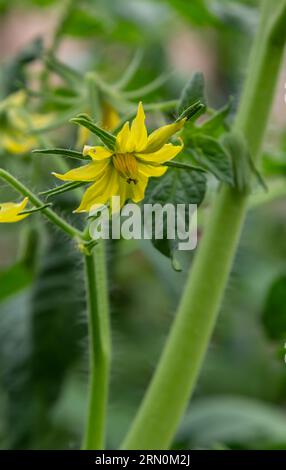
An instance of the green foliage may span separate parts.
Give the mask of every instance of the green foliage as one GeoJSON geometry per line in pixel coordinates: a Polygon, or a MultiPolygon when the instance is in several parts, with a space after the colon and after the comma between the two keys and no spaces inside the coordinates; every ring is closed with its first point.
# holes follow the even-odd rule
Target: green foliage
{"type": "Polygon", "coordinates": [[[272,155],[268,153],[264,155],[263,160],[263,169],[266,174],[272,176],[286,176],[286,161],[285,154],[276,155],[272,155]]]}
{"type": "Polygon", "coordinates": [[[199,127],[198,131],[204,134],[209,135],[213,137],[218,137],[227,130],[228,130],[227,119],[231,110],[232,100],[230,100],[227,104],[217,111],[215,111],[211,117],[203,122],[203,124],[199,127]]]}
{"type": "MultiPolygon", "coordinates": [[[[35,132],[38,155],[15,156],[0,148],[1,166],[25,181],[45,199],[54,196],[53,202],[56,212],[73,223],[81,225],[85,215],[73,216],[72,211],[78,204],[78,195],[87,183],[69,182],[56,186],[50,174],[53,170],[63,173],[89,159],[81,154],[83,143],[94,144],[98,139],[113,149],[115,137],[101,129],[103,103],[110,103],[120,115],[120,122],[113,134],[135,115],[138,102],[143,99],[149,129],[184,116],[189,118],[180,135],[184,143],[184,150],[168,164],[168,170],[163,177],[150,179],[144,203],[198,204],[199,241],[219,184],[224,182],[248,193],[259,184],[265,186],[262,177],[269,181],[268,206],[250,210],[219,322],[196,392],[196,400],[187,413],[174,443],[174,448],[285,448],[285,419],[283,405],[286,391],[284,349],[286,331],[285,292],[285,211],[282,190],[278,203],[273,199],[272,184],[286,182],[285,146],[279,139],[280,128],[278,123],[263,158],[262,176],[257,172],[245,142],[231,128],[250,40],[257,23],[257,0],[234,1],[224,0],[141,0],[81,0],[74,2],[72,11],[65,11],[66,2],[51,0],[1,0],[0,11],[12,15],[1,19],[6,22],[1,49],[5,55],[20,44],[11,35],[6,42],[7,27],[17,21],[23,10],[35,21],[34,13],[56,17],[52,50],[44,48],[41,38],[29,43],[1,66],[0,95],[4,97],[22,88],[28,95],[27,103],[20,111],[45,115],[53,113],[51,121],[40,123],[35,132]],[[185,55],[185,31],[190,26],[204,50],[193,58],[185,55]],[[69,119],[79,115],[75,122],[90,130],[88,143],[80,141],[77,126],[69,125],[69,119]],[[197,72],[188,80],[189,67],[205,67],[209,83],[207,100],[203,73],[197,72]],[[62,47],[62,39],[73,45],[68,36],[72,36],[82,50],[62,47]],[[180,71],[170,74],[169,70],[174,67],[174,44],[180,71]],[[234,95],[234,107],[228,95],[234,95]]],[[[22,223],[1,225],[0,256],[5,267],[0,272],[0,447],[16,449],[79,448],[86,406],[85,308],[82,265],[73,245],[56,232],[47,231],[40,213],[32,215],[22,223]],[[37,228],[37,237],[23,244],[26,228],[37,228]],[[21,255],[15,264],[16,243],[21,239],[21,255]]],[[[192,263],[193,253],[177,251],[178,240],[167,240],[165,235],[163,240],[139,241],[116,240],[109,243],[108,262],[113,341],[113,360],[111,378],[111,405],[109,409],[108,449],[119,445],[152,374],[172,319],[170,314],[179,302],[188,267],[192,263]]],[[[0,201],[15,200],[16,194],[3,184],[0,201]]],[[[221,262],[214,250],[209,259],[209,264],[221,262]]],[[[26,25],[22,20],[18,35],[25,38],[26,25]]],[[[206,293],[211,292],[212,285],[205,276],[206,293]]]]}
{"type": "Polygon", "coordinates": [[[168,0],[168,3],[180,14],[191,23],[198,26],[203,26],[210,25],[214,26],[218,24],[218,20],[215,16],[211,11],[206,0],[192,0],[191,2],[187,2],[183,0],[168,0]]]}
{"type": "Polygon", "coordinates": [[[219,142],[213,138],[202,134],[203,135],[198,134],[193,137],[193,146],[188,148],[195,161],[199,166],[204,168],[218,178],[218,180],[225,182],[229,184],[233,184],[233,177],[232,164],[228,154],[227,153],[219,142]]]}
{"type": "MultiPolygon", "coordinates": [[[[62,385],[69,370],[77,364],[81,359],[83,351],[81,343],[86,334],[86,328],[80,314],[84,309],[84,303],[81,267],[78,255],[74,251],[67,240],[57,233],[50,233],[49,242],[41,258],[41,262],[33,288],[20,297],[14,297],[10,304],[1,308],[2,312],[2,322],[12,324],[16,321],[15,336],[20,336],[17,346],[21,354],[9,353],[7,360],[4,378],[7,395],[8,405],[6,416],[6,425],[9,437],[8,446],[14,448],[40,448],[44,445],[50,448],[61,448],[61,442],[57,442],[56,436],[57,432],[51,419],[51,411],[60,394],[62,385]]],[[[5,339],[5,330],[2,325],[1,343],[4,349],[12,339],[10,335],[5,339]]],[[[0,347],[0,358],[3,358],[3,352],[0,347]]]]}
{"type": "Polygon", "coordinates": [[[104,25],[92,11],[87,10],[80,8],[74,8],[68,18],[64,25],[63,33],[76,37],[86,38],[90,38],[91,36],[95,36],[101,33],[104,29],[104,25]]]}
{"type": "Polygon", "coordinates": [[[286,334],[286,276],[284,275],[275,280],[271,286],[268,292],[262,316],[262,321],[264,329],[268,337],[273,340],[285,340],[286,334]]]}
{"type": "Polygon", "coordinates": [[[12,266],[7,269],[0,272],[0,282],[1,286],[0,297],[0,302],[13,295],[15,295],[20,291],[28,287],[32,283],[33,277],[30,269],[23,263],[19,262],[12,266]]]}
{"type": "Polygon", "coordinates": [[[286,431],[285,416],[281,415],[279,409],[273,406],[267,405],[258,401],[229,396],[221,397],[203,398],[194,402],[189,411],[186,415],[178,434],[178,438],[179,442],[186,442],[187,446],[213,448],[220,444],[223,446],[235,448],[237,446],[249,449],[268,448],[272,448],[286,444],[286,431]]]}
{"type": "MultiPolygon", "coordinates": [[[[179,169],[171,169],[157,182],[155,179],[150,183],[143,202],[147,204],[160,204],[164,206],[169,203],[176,205],[179,204],[185,204],[186,225],[189,223],[189,213],[188,204],[196,204],[199,206],[202,202],[204,198],[206,189],[206,179],[203,173],[195,171],[186,171],[179,169]]],[[[176,259],[176,255],[178,240],[171,240],[167,238],[167,222],[165,217],[163,220],[163,240],[158,240],[153,237],[152,242],[155,248],[159,250],[163,254],[171,258],[173,267],[177,270],[181,269],[176,259]]]]}
{"type": "Polygon", "coordinates": [[[37,38],[27,45],[12,59],[6,63],[1,71],[0,79],[1,87],[1,94],[2,98],[22,88],[26,84],[27,80],[25,67],[41,57],[43,53],[43,43],[41,38],[37,38]]]}
{"type": "Polygon", "coordinates": [[[254,175],[259,183],[263,188],[267,190],[267,186],[265,184],[263,179],[253,163],[252,158],[248,149],[245,141],[240,134],[232,132],[224,135],[222,140],[224,147],[228,152],[232,162],[235,186],[242,192],[246,192],[250,191],[252,183],[251,176],[254,175]]]}
{"type": "MultiPolygon", "coordinates": [[[[226,129],[225,121],[228,116],[230,111],[231,103],[229,103],[221,109],[213,113],[210,119],[206,119],[201,125],[195,125],[187,126],[186,130],[183,134],[186,148],[185,153],[189,155],[195,163],[218,178],[218,180],[229,184],[233,184],[233,176],[232,163],[230,157],[218,140],[218,138],[226,129]]],[[[189,108],[195,106],[198,100],[203,105],[198,112],[194,114],[194,122],[199,116],[205,112],[207,103],[205,89],[205,83],[203,74],[196,72],[183,89],[180,98],[178,108],[178,112],[183,114],[189,108]]]]}
{"type": "Polygon", "coordinates": [[[199,72],[196,72],[188,83],[186,84],[181,93],[177,110],[178,114],[180,115],[189,107],[193,105],[198,102],[200,102],[204,105],[206,105],[205,86],[205,82],[203,74],[199,72]]]}

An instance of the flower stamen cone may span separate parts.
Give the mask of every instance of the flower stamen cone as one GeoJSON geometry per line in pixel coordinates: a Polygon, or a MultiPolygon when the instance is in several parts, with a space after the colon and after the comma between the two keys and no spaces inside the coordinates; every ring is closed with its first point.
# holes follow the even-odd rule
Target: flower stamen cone
{"type": "Polygon", "coordinates": [[[118,172],[121,177],[125,179],[128,183],[132,182],[137,183],[138,171],[138,166],[137,161],[134,155],[130,153],[122,154],[124,153],[116,153],[112,158],[112,162],[115,168],[118,172]]]}

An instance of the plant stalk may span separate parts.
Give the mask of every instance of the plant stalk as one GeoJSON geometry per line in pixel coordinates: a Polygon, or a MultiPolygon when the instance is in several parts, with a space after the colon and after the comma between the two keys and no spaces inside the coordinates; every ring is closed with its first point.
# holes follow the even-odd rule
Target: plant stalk
{"type": "MultiPolygon", "coordinates": [[[[30,202],[37,208],[43,207],[43,202],[31,191],[22,183],[9,173],[6,170],[0,169],[0,177],[21,194],[25,197],[28,197],[30,202]]],[[[57,226],[72,238],[83,239],[83,233],[71,225],[62,218],[51,209],[49,208],[44,208],[41,212],[55,225],[57,226]]]]}
{"type": "MultiPolygon", "coordinates": [[[[166,449],[170,446],[197,382],[198,375],[206,353],[217,318],[243,224],[247,207],[248,195],[224,185],[219,193],[193,265],[188,277],[182,298],[170,333],[153,378],[129,432],[122,445],[123,449],[166,449]]],[[[271,110],[283,54],[285,38],[277,42],[277,28],[281,28],[280,15],[285,14],[286,0],[281,0],[274,3],[270,0],[266,0],[263,7],[260,27],[258,33],[258,38],[254,43],[249,72],[235,125],[236,129],[243,133],[254,159],[257,161],[271,110]]]]}
{"type": "Polygon", "coordinates": [[[85,433],[83,445],[83,450],[100,450],[105,448],[106,421],[110,362],[111,346],[110,337],[109,314],[106,274],[104,241],[102,239],[96,246],[93,251],[93,255],[85,255],[85,268],[88,314],[89,346],[90,367],[89,378],[89,388],[88,409],[85,433]]]}

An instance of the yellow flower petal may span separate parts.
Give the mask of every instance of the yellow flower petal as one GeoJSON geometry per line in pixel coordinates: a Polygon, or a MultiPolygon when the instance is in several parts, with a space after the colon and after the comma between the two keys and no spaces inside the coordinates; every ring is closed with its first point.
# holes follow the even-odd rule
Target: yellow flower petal
{"type": "Polygon", "coordinates": [[[120,204],[120,208],[122,208],[126,201],[130,196],[130,184],[128,184],[125,178],[123,178],[119,177],[119,188],[120,204]]]}
{"type": "Polygon", "coordinates": [[[162,166],[157,166],[149,164],[143,163],[138,163],[138,170],[139,174],[140,174],[147,177],[159,177],[163,175],[167,170],[169,168],[162,166]]]}
{"type": "Polygon", "coordinates": [[[144,149],[144,153],[151,153],[155,152],[161,148],[169,139],[172,135],[181,130],[185,123],[186,118],[174,123],[166,125],[157,129],[149,135],[146,148],[144,149]]]}
{"type": "Polygon", "coordinates": [[[145,190],[148,182],[148,178],[146,176],[142,175],[140,175],[136,184],[130,184],[130,191],[132,200],[136,203],[140,202],[144,197],[145,193],[145,190]]]}
{"type": "Polygon", "coordinates": [[[7,110],[8,112],[8,119],[12,127],[17,130],[22,132],[26,132],[28,131],[32,133],[34,129],[35,130],[39,129],[48,125],[52,123],[56,116],[52,113],[46,114],[32,113],[27,110],[15,107],[12,107],[7,110]]]}
{"type": "Polygon", "coordinates": [[[53,172],[52,174],[59,179],[63,181],[92,181],[101,176],[102,174],[107,168],[110,162],[107,159],[102,161],[92,162],[86,165],[71,170],[64,174],[60,174],[53,172]]]}
{"type": "Polygon", "coordinates": [[[129,153],[133,151],[135,147],[131,132],[129,128],[129,122],[126,122],[120,131],[117,135],[116,140],[116,149],[118,153],[129,153]]]}
{"type": "Polygon", "coordinates": [[[139,162],[145,162],[157,164],[161,164],[172,159],[183,149],[183,145],[166,144],[156,152],[148,153],[141,153],[136,154],[136,157],[139,162]]]}
{"type": "Polygon", "coordinates": [[[118,195],[119,185],[119,176],[115,169],[110,165],[107,170],[102,176],[102,177],[86,190],[80,205],[74,212],[86,212],[90,210],[95,206],[99,205],[103,205],[114,195],[118,195]]]}
{"type": "Polygon", "coordinates": [[[36,146],[37,142],[37,140],[33,137],[27,137],[23,134],[20,138],[18,137],[14,137],[7,135],[5,135],[1,137],[1,144],[2,148],[12,154],[21,154],[26,153],[36,146]]]}
{"type": "Polygon", "coordinates": [[[91,134],[91,131],[85,127],[79,126],[78,130],[76,143],[76,147],[81,148],[85,146],[85,145],[88,141],[91,134]]]}
{"type": "Polygon", "coordinates": [[[142,103],[141,101],[138,106],[137,114],[135,118],[132,123],[130,132],[132,141],[136,144],[134,150],[137,152],[143,151],[145,148],[147,144],[147,130],[145,124],[145,115],[142,103]]]}
{"type": "Polygon", "coordinates": [[[0,112],[4,109],[11,109],[11,107],[15,107],[18,108],[22,107],[25,103],[27,98],[27,93],[22,90],[19,91],[11,94],[1,101],[0,106],[0,112]]]}
{"type": "Polygon", "coordinates": [[[120,117],[116,110],[108,102],[104,101],[102,104],[102,127],[108,131],[112,131],[120,122],[120,117]]]}
{"type": "Polygon", "coordinates": [[[31,113],[29,117],[29,119],[32,129],[38,129],[46,126],[52,123],[55,118],[55,114],[51,113],[47,114],[31,113]]]}
{"type": "Polygon", "coordinates": [[[10,223],[17,222],[25,218],[31,214],[27,214],[17,215],[24,210],[28,202],[28,198],[26,197],[19,203],[9,203],[11,202],[0,204],[0,223],[10,223]]]}
{"type": "Polygon", "coordinates": [[[91,146],[85,145],[82,152],[83,156],[90,156],[94,161],[98,161],[106,159],[111,157],[112,156],[112,152],[104,147],[100,146],[91,146]]]}

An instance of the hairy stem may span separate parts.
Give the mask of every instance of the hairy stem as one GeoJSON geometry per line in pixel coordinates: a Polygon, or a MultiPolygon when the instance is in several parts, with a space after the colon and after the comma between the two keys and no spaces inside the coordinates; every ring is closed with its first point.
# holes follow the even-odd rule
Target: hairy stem
{"type": "Polygon", "coordinates": [[[94,255],[85,255],[85,262],[86,284],[88,307],[89,343],[90,364],[89,389],[88,409],[85,434],[83,445],[83,449],[88,450],[97,450],[104,449],[105,443],[106,414],[107,406],[109,378],[110,352],[111,348],[110,343],[110,336],[108,302],[104,246],[104,242],[102,239],[94,249],[94,255]]]}
{"type": "MultiPolygon", "coordinates": [[[[188,277],[183,295],[172,328],[153,378],[129,432],[122,446],[126,449],[164,449],[170,446],[196,383],[218,314],[242,227],[247,207],[247,195],[225,186],[221,190],[218,196],[191,271],[188,277]]],[[[279,19],[286,7],[286,0],[278,0],[275,4],[270,0],[265,0],[260,28],[258,34],[259,40],[255,41],[249,72],[235,125],[245,136],[254,159],[257,159],[260,150],[270,113],[283,53],[285,39],[277,41],[276,29],[282,25],[279,19]]]]}

